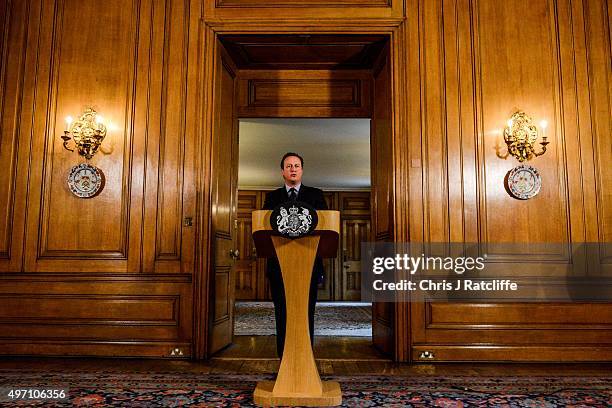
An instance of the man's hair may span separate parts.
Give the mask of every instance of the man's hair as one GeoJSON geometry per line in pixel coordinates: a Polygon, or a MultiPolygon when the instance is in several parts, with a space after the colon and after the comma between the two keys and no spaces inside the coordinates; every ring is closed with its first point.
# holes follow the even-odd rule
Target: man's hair
{"type": "Polygon", "coordinates": [[[304,162],[302,157],[298,154],[293,152],[287,152],[282,158],[280,164],[280,168],[283,169],[284,169],[284,162],[287,157],[295,157],[299,158],[301,163],[301,167],[305,166],[304,165],[304,162]]]}

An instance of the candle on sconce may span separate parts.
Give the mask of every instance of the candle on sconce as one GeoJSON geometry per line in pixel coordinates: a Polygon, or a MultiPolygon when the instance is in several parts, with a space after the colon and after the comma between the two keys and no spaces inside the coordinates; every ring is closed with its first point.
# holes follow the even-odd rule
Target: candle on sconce
{"type": "Polygon", "coordinates": [[[547,126],[547,122],[546,120],[542,120],[540,123],[540,126],[542,129],[543,142],[545,142],[547,141],[546,130],[547,126]]]}
{"type": "Polygon", "coordinates": [[[73,118],[71,116],[67,116],[65,117],[65,121],[68,127],[69,126],[70,126],[73,121],[73,118]]]}

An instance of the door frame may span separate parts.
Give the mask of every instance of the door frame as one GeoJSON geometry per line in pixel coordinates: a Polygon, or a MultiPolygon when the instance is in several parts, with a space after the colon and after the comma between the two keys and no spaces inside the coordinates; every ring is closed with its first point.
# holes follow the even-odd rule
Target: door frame
{"type": "MultiPolygon", "coordinates": [[[[409,218],[408,194],[401,194],[409,189],[409,163],[415,164],[409,160],[409,130],[407,124],[408,108],[415,95],[414,89],[410,98],[406,66],[408,65],[407,42],[416,40],[409,38],[404,21],[393,20],[385,21],[376,20],[351,26],[348,22],[341,23],[337,21],[260,23],[249,21],[235,21],[225,22],[200,20],[199,35],[199,47],[197,70],[198,78],[196,110],[199,114],[197,128],[198,147],[196,165],[197,183],[197,196],[193,314],[193,359],[208,359],[210,286],[209,288],[210,266],[212,182],[211,177],[211,146],[213,135],[214,104],[210,103],[214,96],[215,57],[219,44],[219,35],[226,34],[381,34],[389,36],[393,121],[392,125],[394,202],[393,215],[395,242],[409,242],[409,218]]],[[[400,362],[410,361],[410,303],[408,298],[402,298],[394,304],[394,360],[400,362]]],[[[416,115],[420,119],[420,112],[417,106],[416,115]]],[[[417,60],[412,62],[419,66],[417,48],[417,60]]],[[[421,97],[417,85],[416,96],[421,97]]]]}

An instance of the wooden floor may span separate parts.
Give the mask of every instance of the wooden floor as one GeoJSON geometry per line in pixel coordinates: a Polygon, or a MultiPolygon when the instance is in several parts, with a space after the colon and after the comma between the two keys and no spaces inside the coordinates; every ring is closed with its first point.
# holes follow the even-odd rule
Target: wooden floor
{"type": "MultiPolygon", "coordinates": [[[[371,337],[366,337],[317,336],[315,336],[314,351],[316,360],[333,360],[370,361],[374,360],[389,361],[389,358],[385,356],[373,347],[371,337]]],[[[276,346],[276,336],[234,336],[233,344],[222,350],[213,357],[213,359],[222,359],[226,360],[243,359],[277,359],[276,346]]]]}
{"type": "MultiPolygon", "coordinates": [[[[612,371],[612,363],[565,364],[545,363],[469,363],[403,364],[395,363],[387,359],[372,347],[370,338],[340,337],[317,337],[315,343],[315,355],[320,373],[324,375],[372,375],[425,376],[609,376],[612,371]]],[[[172,360],[167,359],[85,358],[4,357],[0,357],[0,370],[6,369],[32,371],[58,371],[63,372],[86,371],[133,372],[184,372],[204,374],[225,373],[274,373],[278,371],[279,361],[276,356],[274,336],[236,336],[233,345],[223,350],[208,361],[172,360]]]]}
{"type": "MultiPolygon", "coordinates": [[[[541,364],[509,363],[505,364],[495,363],[449,363],[427,364],[402,364],[380,361],[349,361],[317,360],[320,373],[326,375],[372,375],[417,376],[478,376],[487,377],[510,376],[609,376],[612,371],[612,363],[595,364],[555,364],[551,363],[541,364]]],[[[29,371],[78,372],[96,371],[115,372],[180,372],[200,374],[229,373],[244,374],[271,373],[278,372],[278,360],[227,360],[213,359],[203,362],[185,360],[105,358],[74,358],[2,357],[0,361],[0,370],[8,369],[29,371]]]]}

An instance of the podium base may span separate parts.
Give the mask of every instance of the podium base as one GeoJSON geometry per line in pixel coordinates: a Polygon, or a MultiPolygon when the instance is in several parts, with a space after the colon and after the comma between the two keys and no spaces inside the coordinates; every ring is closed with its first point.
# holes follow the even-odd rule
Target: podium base
{"type": "Polygon", "coordinates": [[[273,395],[274,381],[259,381],[253,394],[255,404],[266,407],[281,406],[337,406],[342,404],[342,395],[339,383],[334,381],[323,381],[323,394],[319,396],[305,395],[273,395]]]}

